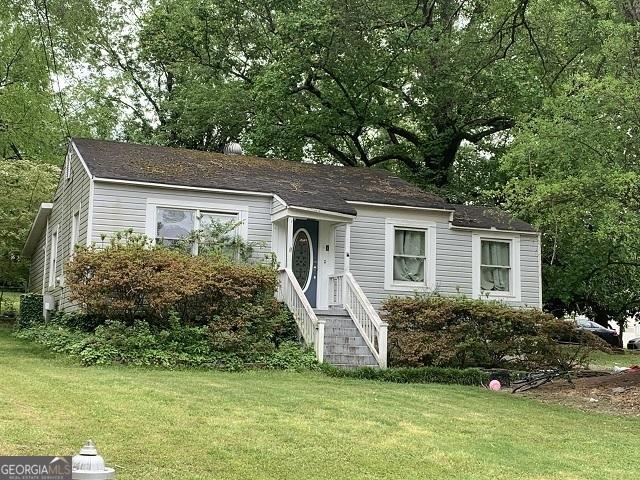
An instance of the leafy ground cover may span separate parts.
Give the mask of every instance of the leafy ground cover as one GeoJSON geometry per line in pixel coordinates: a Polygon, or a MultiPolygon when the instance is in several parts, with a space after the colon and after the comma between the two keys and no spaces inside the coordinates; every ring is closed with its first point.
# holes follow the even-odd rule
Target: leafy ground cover
{"type": "Polygon", "coordinates": [[[329,377],[322,374],[273,371],[227,372],[192,370],[173,371],[128,367],[82,367],[62,356],[50,354],[41,347],[11,336],[9,327],[0,328],[0,449],[3,454],[72,454],[89,437],[96,441],[108,464],[117,467],[119,479],[294,479],[381,478],[516,479],[630,479],[638,476],[627,463],[618,460],[620,452],[631,458],[640,451],[636,438],[640,422],[634,418],[578,411],[508,394],[498,394],[476,387],[390,383],[329,377]]]}

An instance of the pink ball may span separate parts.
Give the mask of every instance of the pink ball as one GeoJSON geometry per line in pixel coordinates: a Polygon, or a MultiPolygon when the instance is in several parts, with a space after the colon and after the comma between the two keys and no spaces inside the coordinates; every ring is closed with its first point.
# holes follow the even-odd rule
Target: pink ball
{"type": "Polygon", "coordinates": [[[501,384],[499,380],[495,379],[489,383],[489,388],[493,391],[499,391],[501,388],[501,384]]]}

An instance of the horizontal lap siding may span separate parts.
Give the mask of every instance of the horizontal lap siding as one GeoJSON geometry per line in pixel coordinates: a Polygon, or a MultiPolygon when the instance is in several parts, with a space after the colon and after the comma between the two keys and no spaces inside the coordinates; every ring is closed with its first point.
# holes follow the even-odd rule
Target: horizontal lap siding
{"type": "MultiPolygon", "coordinates": [[[[383,301],[390,296],[407,296],[415,293],[385,289],[385,222],[387,218],[423,221],[436,223],[436,290],[439,294],[472,296],[472,231],[449,229],[448,215],[435,212],[406,211],[367,207],[358,210],[358,215],[351,227],[351,245],[350,270],[371,302],[378,310],[383,301]]],[[[538,236],[521,235],[520,250],[522,302],[508,302],[516,306],[525,306],[538,307],[539,301],[538,236]]],[[[336,272],[343,271],[342,256],[344,249],[344,228],[340,227],[336,233],[336,272]]]]}
{"type": "Polygon", "coordinates": [[[42,293],[43,278],[44,276],[45,293],[51,293],[55,298],[59,309],[64,310],[74,309],[78,306],[69,299],[69,289],[66,284],[50,287],[48,282],[51,244],[51,236],[58,226],[58,248],[56,277],[64,277],[64,266],[70,260],[72,252],[71,238],[72,232],[72,220],[75,212],[79,210],[79,237],[75,243],[86,245],[90,189],[91,180],[78,157],[71,148],[65,161],[71,161],[72,176],[70,181],[65,178],[65,165],[63,167],[58,188],[54,198],[52,211],[49,217],[49,242],[47,246],[46,261],[45,256],[46,231],[43,232],[35,251],[32,259],[30,281],[30,291],[42,293]]]}
{"type": "Polygon", "coordinates": [[[41,294],[43,289],[43,279],[45,267],[45,254],[46,232],[44,230],[41,236],[31,258],[30,269],[30,275],[28,288],[28,292],[41,294]]]}
{"type": "Polygon", "coordinates": [[[520,241],[520,256],[521,278],[521,290],[522,296],[520,306],[538,307],[540,300],[540,282],[539,247],[540,249],[539,239],[535,236],[522,235],[520,241]]]}
{"type": "Polygon", "coordinates": [[[146,233],[147,199],[158,199],[167,203],[178,202],[184,208],[183,202],[193,202],[195,207],[199,203],[216,204],[221,206],[246,206],[248,210],[248,241],[259,242],[263,245],[255,251],[255,259],[264,260],[264,255],[271,252],[272,225],[271,221],[272,197],[224,193],[192,191],[158,187],[149,187],[96,181],[94,190],[93,228],[92,240],[98,244],[103,242],[102,237],[108,238],[115,232],[129,229],[142,234],[146,233]]]}

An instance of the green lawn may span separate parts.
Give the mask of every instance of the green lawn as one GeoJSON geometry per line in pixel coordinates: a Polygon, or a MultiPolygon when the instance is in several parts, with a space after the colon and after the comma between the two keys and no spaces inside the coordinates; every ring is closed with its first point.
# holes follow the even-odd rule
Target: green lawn
{"type": "Polygon", "coordinates": [[[615,353],[608,353],[597,351],[592,353],[590,357],[590,364],[595,367],[612,368],[615,366],[624,367],[628,367],[640,364],[640,351],[636,350],[629,351],[625,349],[623,352],[615,353]]]}
{"type": "Polygon", "coordinates": [[[637,439],[639,419],[596,414],[545,405],[508,394],[496,394],[479,388],[433,385],[403,385],[328,378],[320,374],[276,372],[227,373],[204,371],[168,371],[127,368],[82,368],[62,358],[44,354],[39,348],[10,337],[8,328],[0,328],[0,454],[72,454],[88,438],[94,439],[108,463],[117,468],[120,480],[149,479],[421,479],[636,479],[635,469],[621,458],[634,458],[640,451],[637,439]]]}

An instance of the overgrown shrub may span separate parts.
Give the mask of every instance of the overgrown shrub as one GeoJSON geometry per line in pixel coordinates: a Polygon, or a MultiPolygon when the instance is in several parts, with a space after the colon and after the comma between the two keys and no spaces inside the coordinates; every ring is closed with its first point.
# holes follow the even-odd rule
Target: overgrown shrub
{"type": "Polygon", "coordinates": [[[316,367],[314,353],[302,348],[298,343],[287,341],[268,352],[252,352],[241,355],[233,352],[222,352],[215,349],[209,341],[209,326],[181,326],[178,317],[173,316],[167,327],[157,331],[144,321],[137,320],[131,326],[119,321],[108,321],[100,326],[93,332],[74,330],[61,322],[70,319],[57,316],[50,324],[38,324],[16,331],[17,336],[43,345],[52,351],[66,354],[78,359],[84,365],[103,365],[120,364],[169,368],[186,367],[212,368],[230,370],[251,368],[288,369],[307,369],[316,367]]]}
{"type": "Polygon", "coordinates": [[[18,326],[20,327],[40,323],[43,321],[43,295],[31,293],[27,293],[20,296],[20,312],[18,320],[18,326]]]}
{"type": "Polygon", "coordinates": [[[328,375],[333,377],[344,378],[352,378],[400,383],[432,383],[449,384],[472,385],[486,385],[489,380],[489,374],[478,369],[474,368],[458,369],[454,368],[432,367],[398,368],[389,368],[384,370],[367,367],[362,367],[354,369],[345,369],[326,364],[322,364],[322,371],[328,375]]]}
{"type": "Polygon", "coordinates": [[[273,308],[273,296],[277,282],[276,270],[270,265],[254,265],[232,261],[224,256],[192,256],[184,251],[152,246],[146,237],[134,234],[116,236],[105,248],[90,247],[77,249],[72,260],[65,267],[65,278],[70,290],[71,299],[81,303],[86,313],[107,318],[121,320],[130,325],[137,318],[143,318],[148,321],[162,323],[166,321],[172,311],[177,312],[186,323],[207,324],[213,318],[254,317],[263,311],[270,314],[273,308]],[[258,310],[246,308],[253,305],[258,310]]]}
{"type": "Polygon", "coordinates": [[[579,331],[572,325],[536,309],[516,309],[499,302],[430,296],[417,296],[410,298],[393,298],[384,303],[385,318],[389,324],[389,361],[391,365],[415,367],[428,365],[460,368],[469,367],[508,367],[531,368],[552,367],[569,368],[585,360],[591,348],[607,349],[606,344],[592,334],[579,331]],[[560,339],[573,337],[581,347],[578,354],[569,351],[558,343],[560,339]]]}

